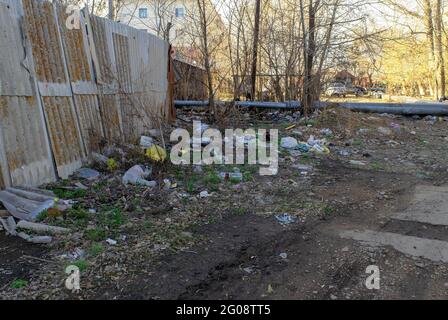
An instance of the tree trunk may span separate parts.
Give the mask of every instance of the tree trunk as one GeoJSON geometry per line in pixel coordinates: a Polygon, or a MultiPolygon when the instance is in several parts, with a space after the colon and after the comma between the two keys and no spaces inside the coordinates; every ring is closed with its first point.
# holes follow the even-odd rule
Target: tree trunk
{"type": "Polygon", "coordinates": [[[208,86],[209,105],[210,109],[214,115],[216,115],[215,108],[214,94],[213,81],[213,77],[212,73],[208,40],[208,25],[207,16],[206,5],[204,0],[197,0],[198,7],[200,14],[200,26],[202,34],[202,50],[204,62],[204,66],[206,70],[208,86]]]}
{"type": "Polygon", "coordinates": [[[436,67],[437,73],[439,77],[439,87],[440,89],[438,98],[444,98],[446,93],[446,81],[445,66],[445,62],[443,44],[442,38],[443,28],[442,23],[443,25],[442,18],[442,0],[436,0],[435,19],[435,48],[437,57],[436,60],[436,67]]]}
{"type": "Polygon", "coordinates": [[[261,9],[261,0],[256,0],[255,17],[254,24],[254,28],[253,51],[252,71],[251,76],[251,90],[252,100],[255,100],[256,90],[256,79],[257,73],[258,55],[259,33],[260,29],[261,9]]]}
{"type": "Polygon", "coordinates": [[[431,73],[432,73],[433,81],[435,87],[433,91],[435,99],[438,99],[438,93],[439,89],[437,72],[436,67],[436,60],[435,47],[434,32],[433,11],[431,3],[431,0],[424,0],[424,15],[427,38],[429,43],[430,49],[430,57],[429,62],[431,73]]]}
{"type": "Polygon", "coordinates": [[[304,108],[305,114],[309,114],[312,108],[315,97],[315,86],[313,74],[313,69],[316,47],[316,8],[317,4],[313,4],[314,0],[310,0],[309,4],[308,29],[308,41],[307,46],[305,52],[305,58],[306,62],[305,67],[305,73],[304,96],[304,108]]]}

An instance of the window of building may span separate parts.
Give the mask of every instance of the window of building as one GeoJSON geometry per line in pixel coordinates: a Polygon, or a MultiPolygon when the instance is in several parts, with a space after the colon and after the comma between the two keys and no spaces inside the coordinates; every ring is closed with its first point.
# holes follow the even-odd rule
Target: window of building
{"type": "Polygon", "coordinates": [[[185,17],[185,9],[182,7],[177,7],[179,8],[175,8],[175,15],[177,18],[181,18],[185,17]]]}
{"type": "Polygon", "coordinates": [[[140,8],[139,11],[139,18],[142,19],[147,19],[148,17],[148,9],[146,8],[140,8]]]}

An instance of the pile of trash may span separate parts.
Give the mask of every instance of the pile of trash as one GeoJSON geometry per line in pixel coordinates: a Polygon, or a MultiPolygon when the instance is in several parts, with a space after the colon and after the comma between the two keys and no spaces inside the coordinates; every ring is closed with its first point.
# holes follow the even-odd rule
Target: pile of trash
{"type": "Polygon", "coordinates": [[[281,139],[281,147],[290,151],[293,155],[296,152],[303,154],[311,152],[318,154],[330,155],[331,151],[328,147],[328,143],[326,139],[317,139],[313,136],[309,136],[311,137],[305,142],[300,142],[296,139],[292,137],[286,137],[281,139]]]}
{"type": "MultiPolygon", "coordinates": [[[[36,222],[47,216],[61,217],[78,203],[70,200],[59,199],[57,195],[51,191],[33,188],[10,188],[0,191],[0,230],[4,230],[9,235],[19,237],[31,243],[46,244],[53,242],[53,235],[70,233],[69,229],[51,226],[36,222]]],[[[74,184],[73,190],[88,190],[91,185],[101,182],[111,176],[116,176],[123,174],[121,180],[124,185],[144,186],[150,188],[155,188],[159,184],[149,178],[153,175],[152,164],[165,162],[167,158],[167,151],[155,142],[154,138],[147,136],[142,136],[139,145],[118,146],[112,145],[103,148],[102,153],[93,153],[92,158],[92,167],[85,167],[78,170],[73,174],[73,178],[79,181],[74,184]],[[134,162],[148,163],[146,165],[133,165],[134,162]]],[[[164,185],[173,188],[174,184],[169,181],[163,181],[164,185]]]]}

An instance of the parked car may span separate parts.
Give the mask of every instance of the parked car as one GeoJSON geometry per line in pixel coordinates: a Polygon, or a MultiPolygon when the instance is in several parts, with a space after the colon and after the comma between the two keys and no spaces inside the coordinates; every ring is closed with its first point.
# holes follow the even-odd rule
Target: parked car
{"type": "Polygon", "coordinates": [[[358,86],[355,86],[351,87],[347,87],[346,90],[346,94],[349,95],[355,95],[357,97],[362,96],[367,94],[367,90],[365,88],[358,86]]]}
{"type": "Polygon", "coordinates": [[[343,97],[345,98],[347,94],[347,88],[342,84],[336,83],[330,85],[325,92],[326,95],[330,97],[343,97]]]}
{"type": "Polygon", "coordinates": [[[384,88],[370,88],[369,91],[369,95],[374,98],[378,99],[382,99],[386,91],[384,88]]]}
{"type": "Polygon", "coordinates": [[[356,86],[354,87],[355,91],[356,92],[354,92],[357,97],[363,96],[368,94],[366,93],[368,93],[366,88],[360,86],[356,86]]]}

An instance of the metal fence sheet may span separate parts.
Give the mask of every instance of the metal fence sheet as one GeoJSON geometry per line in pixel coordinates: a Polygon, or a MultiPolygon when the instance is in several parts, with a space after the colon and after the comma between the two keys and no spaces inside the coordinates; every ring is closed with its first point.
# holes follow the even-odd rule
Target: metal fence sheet
{"type": "Polygon", "coordinates": [[[89,15],[85,9],[81,21],[81,29],[68,30],[65,24],[66,18],[65,7],[48,0],[0,0],[0,187],[27,185],[37,185],[54,180],[57,176],[65,178],[81,166],[86,155],[99,148],[99,142],[104,138],[114,141],[134,141],[140,134],[159,125],[155,122],[169,114],[168,103],[168,43],[148,33],[109,20],[89,15]]]}
{"type": "Polygon", "coordinates": [[[81,132],[83,137],[84,145],[88,153],[94,152],[99,150],[100,146],[100,141],[104,138],[104,134],[97,95],[79,95],[74,95],[76,109],[79,120],[81,132]]]}
{"type": "MultiPolygon", "coordinates": [[[[30,186],[52,181],[55,177],[54,169],[49,147],[41,112],[35,97],[24,97],[0,96],[0,124],[2,145],[5,149],[6,165],[3,169],[4,179],[8,173],[10,179],[11,185],[25,185],[30,186]]],[[[6,181],[6,186],[10,184],[6,181]]]]}
{"type": "Polygon", "coordinates": [[[80,142],[78,129],[76,123],[76,116],[73,111],[73,107],[71,97],[43,97],[44,106],[45,110],[48,128],[52,144],[53,153],[58,169],[59,177],[66,179],[69,175],[82,166],[82,151],[80,142]]]}
{"type": "Polygon", "coordinates": [[[14,7],[0,2],[0,76],[0,95],[32,96],[33,94],[30,79],[30,73],[25,63],[23,63],[26,59],[26,53],[22,37],[20,19],[19,15],[14,7]]]}
{"type": "MultiPolygon", "coordinates": [[[[24,18],[27,34],[31,42],[36,69],[36,75],[45,113],[54,156],[59,176],[65,178],[81,166],[84,156],[83,143],[74,107],[68,72],[68,66],[66,62],[62,39],[59,29],[57,11],[53,3],[43,0],[23,0],[24,8],[24,18]]],[[[73,49],[66,48],[65,52],[73,49]]]]}

